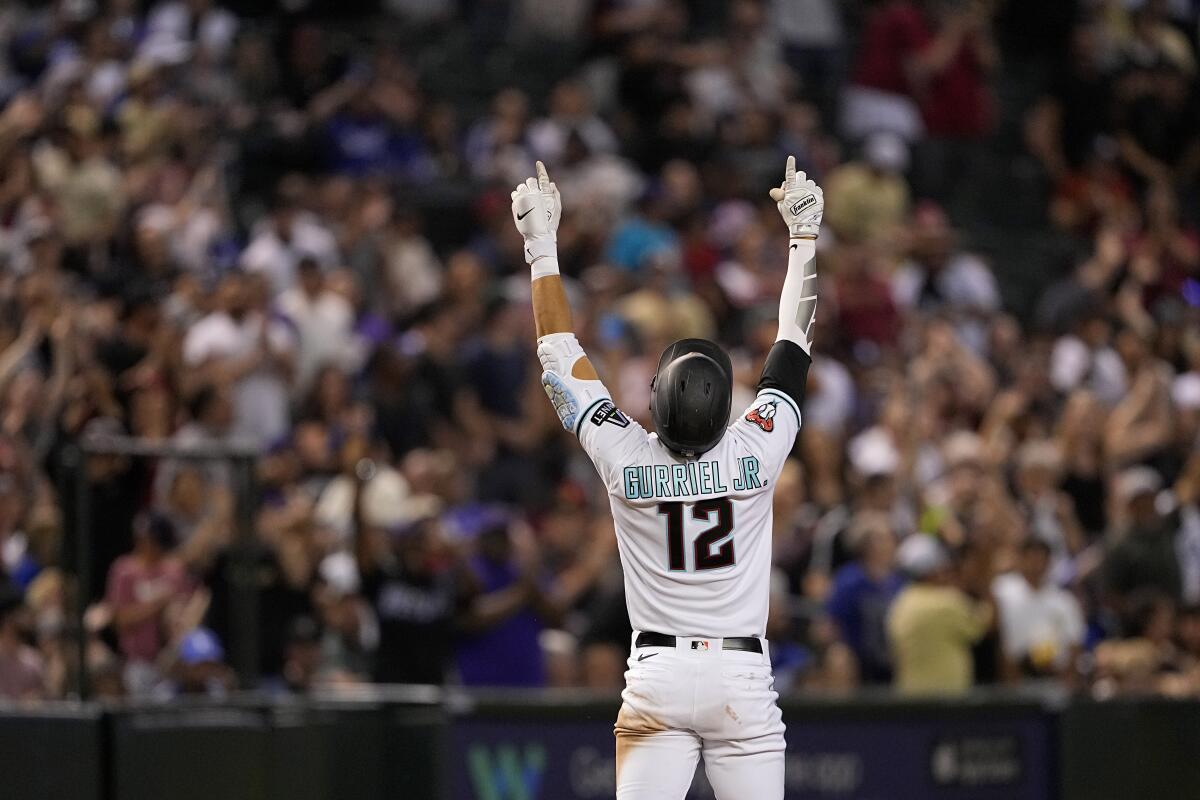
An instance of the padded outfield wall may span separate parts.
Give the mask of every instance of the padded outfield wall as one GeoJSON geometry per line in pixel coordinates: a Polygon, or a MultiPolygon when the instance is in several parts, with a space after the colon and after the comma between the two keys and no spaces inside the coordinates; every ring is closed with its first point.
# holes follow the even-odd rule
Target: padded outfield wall
{"type": "MultiPolygon", "coordinates": [[[[247,696],[222,704],[155,706],[60,704],[34,710],[11,707],[0,711],[0,796],[6,800],[318,800],[594,800],[613,797],[612,723],[617,705],[615,698],[568,692],[448,692],[410,687],[374,690],[355,699],[283,701],[247,696]]],[[[959,701],[903,701],[884,697],[832,701],[791,699],[782,701],[788,730],[787,800],[1104,800],[1200,798],[1200,702],[1129,698],[1110,702],[980,695],[959,701]]],[[[713,797],[700,772],[688,798],[713,797]]]]}

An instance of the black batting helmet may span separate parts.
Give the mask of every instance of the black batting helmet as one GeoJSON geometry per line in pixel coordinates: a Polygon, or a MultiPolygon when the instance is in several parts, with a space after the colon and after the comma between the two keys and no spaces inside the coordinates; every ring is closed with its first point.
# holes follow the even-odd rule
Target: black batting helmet
{"type": "Polygon", "coordinates": [[[702,339],[683,339],[670,344],[662,354],[651,388],[650,408],[659,440],[670,449],[684,455],[697,455],[713,448],[723,435],[729,420],[732,392],[732,365],[728,355],[718,344],[702,339]]]}

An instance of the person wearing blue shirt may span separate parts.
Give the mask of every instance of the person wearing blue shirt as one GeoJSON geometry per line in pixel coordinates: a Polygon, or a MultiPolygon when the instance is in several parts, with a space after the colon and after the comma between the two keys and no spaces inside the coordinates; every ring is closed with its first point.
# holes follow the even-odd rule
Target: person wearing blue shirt
{"type": "MultiPolygon", "coordinates": [[[[486,526],[478,535],[476,555],[469,560],[469,571],[477,583],[476,589],[483,595],[494,599],[490,609],[479,608],[471,617],[457,643],[456,660],[461,680],[466,686],[513,686],[536,687],[545,685],[545,668],[540,641],[545,607],[535,576],[528,549],[515,543],[507,521],[500,520],[486,526]]],[[[516,532],[517,536],[531,536],[526,532],[516,532]]]]}
{"type": "Polygon", "coordinates": [[[882,683],[890,680],[892,671],[885,626],[887,611],[904,582],[895,565],[896,540],[886,516],[872,512],[860,512],[851,523],[849,533],[858,556],[835,572],[832,588],[826,604],[827,611],[837,626],[842,639],[858,658],[861,679],[865,683],[882,683]]]}

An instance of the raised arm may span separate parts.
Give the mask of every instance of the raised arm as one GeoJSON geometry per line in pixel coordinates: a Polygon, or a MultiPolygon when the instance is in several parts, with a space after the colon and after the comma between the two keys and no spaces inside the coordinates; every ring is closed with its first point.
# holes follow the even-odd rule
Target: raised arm
{"type": "Polygon", "coordinates": [[[776,203],[790,233],[788,270],[781,293],[777,339],[768,356],[759,384],[759,390],[775,390],[793,401],[798,412],[803,403],[808,371],[811,364],[811,342],[817,299],[815,247],[824,207],[822,190],[802,172],[796,173],[795,157],[788,157],[784,180],[780,187],[771,190],[771,196],[776,203]]]}
{"type": "Polygon", "coordinates": [[[788,157],[783,184],[770,192],[790,230],[788,270],[781,293],[777,338],[766,359],[752,407],[730,428],[761,461],[764,476],[778,479],[799,432],[809,369],[811,365],[811,335],[816,303],[815,243],[824,209],[822,190],[802,173],[797,173],[795,157],[788,157]]]}
{"type": "Polygon", "coordinates": [[[532,298],[538,344],[538,356],[544,370],[542,384],[565,428],[577,432],[580,418],[609,397],[608,393],[600,382],[597,373],[579,344],[572,329],[571,312],[559,272],[556,242],[556,234],[561,215],[561,201],[557,187],[549,178],[543,162],[537,161],[537,178],[529,178],[511,193],[514,222],[525,241],[525,258],[531,269],[532,298]]]}
{"type": "Polygon", "coordinates": [[[514,222],[525,241],[525,258],[531,269],[533,305],[537,336],[572,332],[571,312],[560,276],[556,243],[556,236],[561,214],[561,200],[557,186],[550,180],[543,162],[537,161],[537,177],[528,179],[511,192],[514,222]]]}
{"type": "Polygon", "coordinates": [[[790,233],[788,270],[781,296],[777,341],[792,341],[807,354],[811,355],[811,338],[817,300],[815,246],[824,209],[822,190],[802,172],[797,173],[795,158],[789,155],[785,171],[785,179],[781,187],[772,189],[770,195],[776,202],[790,233]]]}

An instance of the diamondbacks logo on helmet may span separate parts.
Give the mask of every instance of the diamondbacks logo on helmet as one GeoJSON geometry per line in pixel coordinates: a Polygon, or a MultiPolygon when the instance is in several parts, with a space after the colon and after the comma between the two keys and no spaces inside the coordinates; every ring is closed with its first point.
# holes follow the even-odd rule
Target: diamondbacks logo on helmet
{"type": "Polygon", "coordinates": [[[778,401],[766,401],[746,414],[745,419],[754,424],[764,431],[769,433],[774,430],[774,418],[777,408],[778,401]]]}

